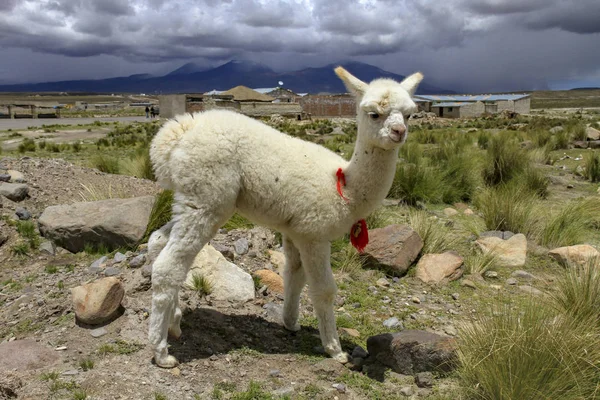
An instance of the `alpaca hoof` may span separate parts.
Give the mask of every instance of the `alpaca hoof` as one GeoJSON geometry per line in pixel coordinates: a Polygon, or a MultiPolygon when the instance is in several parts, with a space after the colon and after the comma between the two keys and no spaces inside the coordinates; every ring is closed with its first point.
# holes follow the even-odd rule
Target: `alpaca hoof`
{"type": "Polygon", "coordinates": [[[348,353],[344,352],[341,352],[331,356],[333,359],[343,364],[345,364],[349,362],[350,361],[348,353]]]}
{"type": "Polygon", "coordinates": [[[155,361],[156,365],[162,368],[173,368],[177,366],[179,364],[177,360],[174,356],[169,355],[160,359],[156,357],[155,356],[155,361]]]}
{"type": "Polygon", "coordinates": [[[286,330],[293,332],[297,332],[301,329],[301,325],[298,323],[290,324],[286,324],[284,321],[284,326],[286,330]]]}
{"type": "Polygon", "coordinates": [[[169,328],[168,333],[169,338],[176,340],[179,340],[181,336],[182,333],[180,328],[169,328]]]}

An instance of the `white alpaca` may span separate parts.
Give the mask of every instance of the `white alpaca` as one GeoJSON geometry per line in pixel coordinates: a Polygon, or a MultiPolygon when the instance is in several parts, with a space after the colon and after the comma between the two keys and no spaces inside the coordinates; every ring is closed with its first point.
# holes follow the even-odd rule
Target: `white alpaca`
{"type": "Polygon", "coordinates": [[[178,304],[178,292],[196,255],[236,211],[256,223],[264,225],[282,233],[286,262],[283,276],[285,289],[283,321],[284,327],[295,332],[301,328],[298,322],[299,297],[306,281],[318,321],[321,339],[326,352],[340,362],[347,362],[348,356],[341,348],[336,327],[333,305],[337,289],[330,266],[330,242],[349,232],[352,226],[379,206],[388,193],[395,173],[399,147],[406,140],[408,115],[418,110],[411,97],[423,76],[418,72],[399,83],[389,79],[378,79],[367,85],[339,66],[335,71],[356,98],[358,134],[353,156],[349,162],[321,146],[286,135],[258,121],[230,111],[216,110],[179,116],[165,124],[153,140],[150,152],[156,175],[163,187],[174,191],[173,220],[153,234],[149,242],[150,258],[155,257],[152,274],[153,295],[149,334],[156,364],[167,368],[177,365],[177,360],[167,352],[167,334],[179,337],[181,314],[178,304]],[[341,167],[347,184],[342,188],[345,199],[338,194],[336,173],[341,167]]]}

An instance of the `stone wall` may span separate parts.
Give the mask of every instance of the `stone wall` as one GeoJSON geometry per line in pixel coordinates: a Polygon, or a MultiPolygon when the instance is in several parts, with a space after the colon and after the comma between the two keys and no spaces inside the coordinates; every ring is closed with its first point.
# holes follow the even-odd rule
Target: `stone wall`
{"type": "Polygon", "coordinates": [[[324,116],[325,117],[354,117],[356,114],[356,105],[355,98],[350,95],[306,95],[306,96],[298,98],[298,100],[304,112],[316,117],[324,116]]]}
{"type": "Polygon", "coordinates": [[[460,112],[459,116],[464,118],[465,117],[476,117],[482,115],[485,111],[485,104],[482,102],[478,101],[478,102],[466,104],[460,107],[460,112]]]}
{"type": "Polygon", "coordinates": [[[520,114],[530,114],[530,102],[531,98],[527,96],[527,98],[520,99],[515,101],[514,104],[515,109],[513,110],[520,114]]]}
{"type": "Polygon", "coordinates": [[[159,96],[159,102],[160,116],[163,118],[172,118],[178,115],[183,114],[187,111],[186,108],[186,94],[177,94],[175,95],[163,95],[159,96]]]}

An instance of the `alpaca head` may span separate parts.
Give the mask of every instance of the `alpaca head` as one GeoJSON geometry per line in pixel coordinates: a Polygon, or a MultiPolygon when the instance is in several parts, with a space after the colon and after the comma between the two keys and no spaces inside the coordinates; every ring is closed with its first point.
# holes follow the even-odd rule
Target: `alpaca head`
{"type": "Polygon", "coordinates": [[[336,67],[335,72],[344,83],[348,90],[356,96],[357,106],[357,122],[359,130],[359,139],[374,147],[390,150],[398,147],[405,142],[408,134],[408,116],[417,111],[417,107],[411,97],[424,76],[418,72],[406,78],[401,82],[397,82],[391,79],[377,79],[368,84],[360,80],[341,67],[336,67]]]}

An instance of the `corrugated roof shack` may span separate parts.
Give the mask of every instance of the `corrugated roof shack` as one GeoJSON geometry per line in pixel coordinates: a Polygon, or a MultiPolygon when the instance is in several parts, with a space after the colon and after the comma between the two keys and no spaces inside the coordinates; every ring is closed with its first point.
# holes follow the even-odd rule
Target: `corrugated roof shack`
{"type": "Polygon", "coordinates": [[[336,95],[308,95],[296,98],[304,112],[314,117],[354,117],[356,114],[356,104],[354,96],[346,94],[340,94],[336,95]]]}
{"type": "Polygon", "coordinates": [[[420,109],[433,112],[440,117],[449,118],[460,118],[477,117],[486,114],[494,114],[506,111],[515,112],[521,114],[530,114],[530,95],[524,94],[496,94],[494,95],[416,95],[415,99],[419,105],[420,109]]]}
{"type": "Polygon", "coordinates": [[[60,118],[60,110],[61,106],[56,102],[24,101],[19,101],[17,102],[0,102],[0,119],[25,119],[48,118],[60,118]]]}
{"type": "Polygon", "coordinates": [[[238,110],[240,109],[239,104],[233,101],[233,96],[229,95],[214,95],[208,96],[201,94],[178,94],[174,95],[164,95],[158,96],[160,113],[161,117],[170,118],[186,113],[190,113],[202,111],[215,108],[224,108],[238,110]]]}

